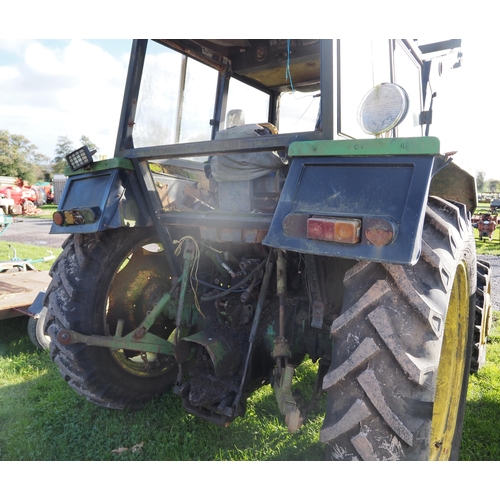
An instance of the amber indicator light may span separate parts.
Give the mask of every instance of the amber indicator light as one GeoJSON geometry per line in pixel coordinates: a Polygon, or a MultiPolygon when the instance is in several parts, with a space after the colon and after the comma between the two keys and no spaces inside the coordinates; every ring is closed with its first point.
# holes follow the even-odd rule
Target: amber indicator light
{"type": "Polygon", "coordinates": [[[359,243],[360,239],[361,220],[357,219],[325,218],[312,217],[307,220],[307,237],[311,239],[350,244],[359,243]]]}
{"type": "Polygon", "coordinates": [[[64,224],[64,216],[62,212],[58,211],[57,211],[53,213],[53,221],[56,225],[61,226],[64,224]]]}

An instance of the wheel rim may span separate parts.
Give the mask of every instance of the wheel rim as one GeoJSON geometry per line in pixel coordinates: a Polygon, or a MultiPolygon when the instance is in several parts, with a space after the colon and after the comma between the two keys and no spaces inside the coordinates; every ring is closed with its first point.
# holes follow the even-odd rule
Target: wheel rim
{"type": "MultiPolygon", "coordinates": [[[[131,250],[118,268],[109,286],[104,314],[109,335],[114,335],[119,318],[124,320],[123,336],[138,326],[155,304],[170,288],[171,277],[168,271],[162,252],[162,247],[150,239],[142,242],[131,250]]],[[[153,377],[161,375],[175,367],[175,361],[173,357],[148,352],[144,353],[120,349],[111,351],[114,358],[123,369],[132,374],[141,377],[153,377]]],[[[148,331],[163,338],[167,338],[175,326],[165,317],[161,317],[148,331]]]]}
{"type": "Polygon", "coordinates": [[[469,322],[469,304],[467,271],[464,263],[460,263],[457,269],[451,293],[445,325],[440,361],[437,375],[436,388],[431,429],[430,452],[430,460],[448,460],[451,453],[456,428],[462,390],[462,383],[465,370],[465,359],[469,322]]]}

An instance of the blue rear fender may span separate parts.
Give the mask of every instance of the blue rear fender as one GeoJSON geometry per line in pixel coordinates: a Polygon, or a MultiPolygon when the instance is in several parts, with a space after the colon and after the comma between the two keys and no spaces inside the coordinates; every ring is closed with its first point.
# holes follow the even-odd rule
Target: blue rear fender
{"type": "Polygon", "coordinates": [[[58,205],[58,211],[71,214],[80,211],[85,211],[94,215],[83,223],[67,224],[60,226],[53,224],[50,232],[54,234],[77,233],[89,233],[114,228],[130,226],[130,227],[151,225],[151,219],[137,180],[134,170],[126,168],[112,168],[69,176],[66,183],[61,199],[58,205]]]}
{"type": "Polygon", "coordinates": [[[435,156],[419,156],[367,157],[301,157],[293,160],[275,213],[268,233],[263,243],[270,246],[298,252],[347,258],[404,264],[413,264],[418,260],[423,221],[435,156]],[[307,238],[307,220],[312,217],[357,220],[361,222],[359,241],[355,243],[338,243],[307,238]],[[367,238],[367,228],[373,226],[375,220],[385,222],[393,233],[389,243],[382,246],[371,242],[367,238]]]}

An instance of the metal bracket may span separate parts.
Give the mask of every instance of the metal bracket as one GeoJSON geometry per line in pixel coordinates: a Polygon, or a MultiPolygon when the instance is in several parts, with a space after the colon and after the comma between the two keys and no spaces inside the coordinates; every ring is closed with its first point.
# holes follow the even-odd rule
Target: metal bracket
{"type": "Polygon", "coordinates": [[[311,328],[322,329],[323,325],[324,311],[324,303],[322,300],[322,291],[314,257],[306,254],[305,259],[307,274],[308,284],[310,288],[313,303],[312,304],[312,309],[311,328]]]}
{"type": "Polygon", "coordinates": [[[142,336],[136,336],[137,329],[124,337],[92,335],[85,335],[72,330],[63,329],[58,332],[57,341],[63,345],[82,343],[92,346],[106,347],[115,350],[122,349],[143,352],[149,352],[173,356],[174,352],[174,345],[168,341],[146,331],[142,336]]]}
{"type": "Polygon", "coordinates": [[[273,385],[275,394],[281,414],[285,416],[285,421],[287,425],[289,432],[294,433],[303,425],[304,419],[297,402],[292,393],[292,381],[295,370],[293,366],[287,364],[280,377],[276,379],[273,385]]]}
{"type": "Polygon", "coordinates": [[[153,334],[148,331],[171,299],[171,294],[181,279],[179,279],[171,291],[171,293],[167,293],[162,297],[151,311],[144,319],[139,326],[124,337],[122,335],[123,322],[118,321],[116,332],[114,336],[92,335],[85,335],[75,331],[66,329],[60,330],[57,336],[58,342],[63,345],[78,343],[109,348],[114,350],[123,349],[144,352],[150,352],[174,356],[174,345],[168,340],[163,339],[153,334]]]}

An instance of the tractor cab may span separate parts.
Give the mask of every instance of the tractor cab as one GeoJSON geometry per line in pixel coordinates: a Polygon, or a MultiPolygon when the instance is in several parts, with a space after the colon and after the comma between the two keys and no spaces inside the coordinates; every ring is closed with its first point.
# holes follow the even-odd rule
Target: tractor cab
{"type": "Polygon", "coordinates": [[[256,40],[141,40],[134,43],[133,58],[116,151],[117,156],[130,157],[129,149],[137,149],[136,155],[161,158],[195,158],[202,162],[222,149],[229,154],[226,144],[209,144],[220,132],[236,126],[260,124],[272,124],[262,133],[242,138],[266,140],[248,140],[241,144],[238,137],[232,137],[232,150],[243,153],[250,149],[284,151],[290,143],[299,140],[331,140],[335,138],[402,137],[418,137],[429,134],[432,96],[429,88],[430,56],[446,49],[449,66],[460,62],[459,40],[451,40],[442,45],[426,45],[420,48],[415,40],[360,40],[355,41],[260,39],[256,40]],[[359,105],[370,91],[381,84],[390,84],[384,88],[384,109],[375,109],[373,95],[361,110],[359,105]],[[384,116],[375,116],[380,111],[384,116]]]}

